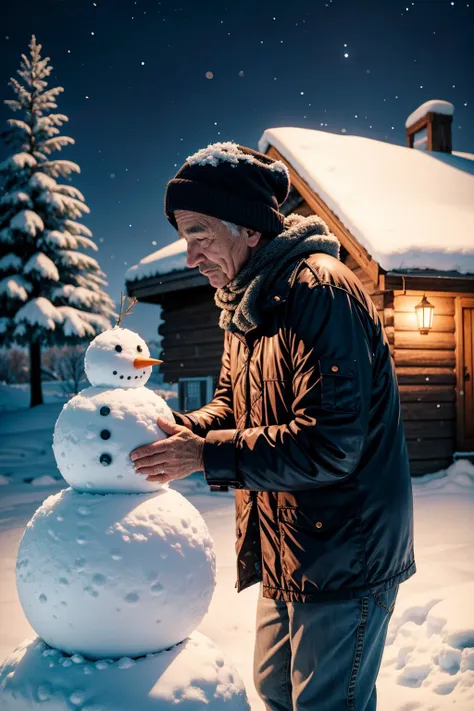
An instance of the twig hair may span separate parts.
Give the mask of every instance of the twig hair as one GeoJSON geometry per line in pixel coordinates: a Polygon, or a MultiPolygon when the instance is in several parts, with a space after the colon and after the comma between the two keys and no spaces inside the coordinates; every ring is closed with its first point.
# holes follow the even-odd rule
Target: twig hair
{"type": "Polygon", "coordinates": [[[123,320],[126,316],[131,314],[133,308],[138,301],[138,299],[134,297],[131,298],[128,305],[124,310],[126,298],[125,295],[122,291],[121,293],[121,297],[120,312],[115,326],[120,326],[123,320]]]}

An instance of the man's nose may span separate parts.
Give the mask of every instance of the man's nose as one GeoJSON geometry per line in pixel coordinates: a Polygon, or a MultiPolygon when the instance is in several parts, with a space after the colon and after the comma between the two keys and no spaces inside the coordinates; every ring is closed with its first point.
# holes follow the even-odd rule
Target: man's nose
{"type": "Polygon", "coordinates": [[[198,246],[196,245],[188,245],[187,250],[186,263],[188,267],[193,268],[197,266],[202,260],[202,255],[198,246]]]}

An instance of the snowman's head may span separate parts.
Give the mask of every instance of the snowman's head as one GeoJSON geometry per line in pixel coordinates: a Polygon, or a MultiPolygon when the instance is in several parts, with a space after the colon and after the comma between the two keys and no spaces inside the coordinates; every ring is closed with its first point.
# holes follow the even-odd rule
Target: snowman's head
{"type": "Polygon", "coordinates": [[[147,344],[139,335],[130,330],[117,326],[102,333],[91,342],[85,354],[85,372],[92,386],[129,388],[143,386],[149,379],[153,365],[161,363],[163,361],[151,358],[147,344]]]}

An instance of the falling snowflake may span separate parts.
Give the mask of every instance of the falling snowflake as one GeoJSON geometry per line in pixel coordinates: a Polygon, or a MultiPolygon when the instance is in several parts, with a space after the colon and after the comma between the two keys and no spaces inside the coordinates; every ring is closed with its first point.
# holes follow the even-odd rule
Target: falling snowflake
{"type": "Polygon", "coordinates": [[[213,72],[209,71],[207,71],[205,75],[207,79],[213,79],[214,75],[213,72]]]}

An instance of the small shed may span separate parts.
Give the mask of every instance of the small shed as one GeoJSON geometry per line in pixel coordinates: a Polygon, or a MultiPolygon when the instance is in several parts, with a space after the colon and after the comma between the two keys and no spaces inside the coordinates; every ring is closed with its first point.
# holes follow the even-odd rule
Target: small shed
{"type": "MultiPolygon", "coordinates": [[[[474,446],[474,154],[452,151],[451,126],[454,107],[447,102],[431,101],[418,108],[406,121],[407,147],[400,146],[366,138],[299,128],[274,128],[265,131],[259,142],[259,150],[286,163],[290,172],[292,188],[281,212],[319,215],[342,243],[342,258],[363,283],[379,313],[389,341],[397,373],[412,476],[445,468],[456,454],[473,455],[474,446]]],[[[186,240],[179,239],[140,261],[126,273],[128,292],[140,300],[161,305],[163,322],[160,326],[164,380],[179,384],[180,408],[184,411],[196,409],[211,399],[220,369],[224,333],[218,326],[219,311],[214,302],[214,290],[202,274],[186,266],[186,240]]]]}

